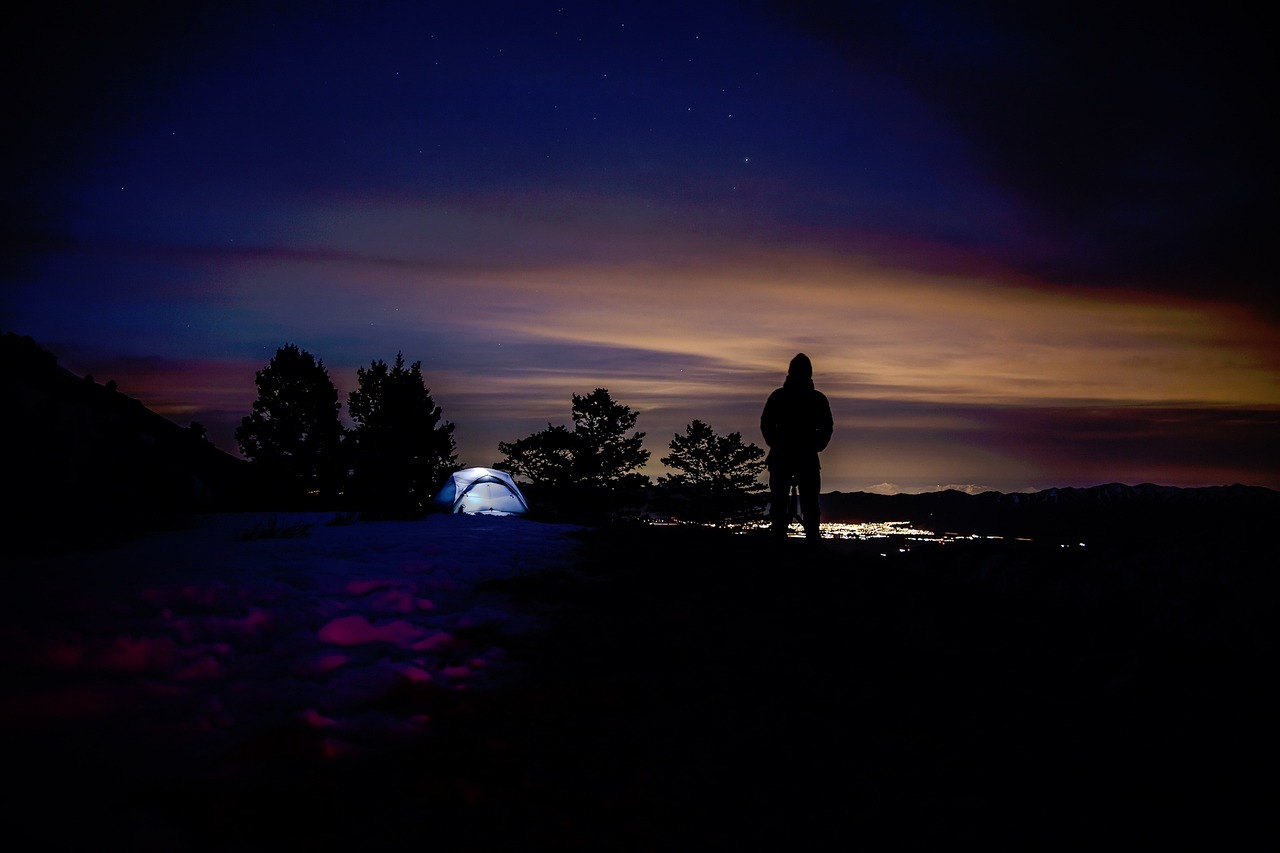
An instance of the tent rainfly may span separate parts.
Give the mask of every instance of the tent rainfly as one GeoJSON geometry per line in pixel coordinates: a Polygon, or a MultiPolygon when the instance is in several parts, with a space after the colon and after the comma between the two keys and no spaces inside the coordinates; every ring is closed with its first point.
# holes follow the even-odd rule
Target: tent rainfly
{"type": "Polygon", "coordinates": [[[510,474],[490,468],[474,467],[452,473],[435,497],[436,503],[450,512],[489,515],[522,515],[528,512],[528,503],[510,474]]]}

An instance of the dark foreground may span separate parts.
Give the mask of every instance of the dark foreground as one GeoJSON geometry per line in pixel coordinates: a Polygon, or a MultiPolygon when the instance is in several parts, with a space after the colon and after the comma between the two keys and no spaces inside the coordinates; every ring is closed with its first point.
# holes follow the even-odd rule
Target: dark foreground
{"type": "Polygon", "coordinates": [[[443,695],[404,692],[385,697],[388,704],[422,702],[437,723],[429,740],[391,755],[325,762],[284,733],[263,743],[274,759],[246,777],[190,780],[143,793],[148,811],[165,815],[164,832],[121,837],[120,802],[52,804],[39,819],[78,822],[85,843],[134,849],[261,850],[361,850],[383,845],[425,850],[634,850],[930,848],[967,842],[1002,849],[1113,846],[1237,849],[1263,827],[1274,789],[1274,572],[1263,550],[1234,539],[1162,538],[1086,548],[1009,541],[946,545],[886,556],[836,543],[824,550],[700,530],[634,529],[592,534],[583,573],[557,572],[501,584],[511,597],[559,613],[552,630],[532,641],[495,637],[523,662],[523,679],[500,691],[443,695]]]}

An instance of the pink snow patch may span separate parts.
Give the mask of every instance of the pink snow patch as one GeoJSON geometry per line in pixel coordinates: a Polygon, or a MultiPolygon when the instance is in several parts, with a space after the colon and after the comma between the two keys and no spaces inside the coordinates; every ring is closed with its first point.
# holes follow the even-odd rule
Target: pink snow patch
{"type": "Polygon", "coordinates": [[[374,601],[374,608],[382,611],[397,612],[410,612],[414,610],[415,602],[412,593],[402,590],[389,590],[374,601]]]}
{"type": "Polygon", "coordinates": [[[363,596],[369,593],[392,585],[392,582],[388,580],[356,580],[348,583],[345,588],[346,593],[358,596],[363,596]]]}
{"type": "Polygon", "coordinates": [[[341,667],[351,660],[350,656],[339,654],[322,656],[317,662],[317,669],[321,672],[329,672],[341,667]]]}
{"type": "Polygon", "coordinates": [[[387,642],[404,645],[412,642],[423,635],[423,630],[407,622],[400,620],[377,626],[371,624],[362,614],[352,614],[332,620],[321,629],[318,635],[321,641],[341,645],[355,645],[373,642],[387,642]]]}
{"type": "Polygon", "coordinates": [[[336,739],[330,738],[325,738],[320,745],[320,752],[324,759],[329,760],[333,760],[353,755],[355,751],[350,745],[336,739]]]}
{"type": "Polygon", "coordinates": [[[301,662],[295,668],[296,672],[303,675],[322,675],[327,674],[345,665],[351,661],[351,657],[345,654],[336,653],[318,655],[313,659],[301,662]]]}
{"type": "Polygon", "coordinates": [[[272,618],[269,612],[263,609],[255,607],[245,616],[236,618],[230,617],[214,617],[209,620],[209,627],[214,630],[244,637],[254,637],[272,624],[272,618]]]}
{"type": "Polygon", "coordinates": [[[262,628],[269,627],[273,621],[270,612],[261,608],[253,607],[250,612],[241,622],[242,627],[245,629],[246,633],[252,633],[262,628]]]}
{"type": "Polygon", "coordinates": [[[440,631],[428,637],[413,644],[412,646],[413,650],[424,651],[436,650],[451,644],[454,640],[453,636],[447,632],[440,631]]]}
{"type": "Polygon", "coordinates": [[[402,612],[410,612],[416,607],[412,592],[401,588],[396,588],[394,582],[387,580],[356,580],[348,583],[345,587],[345,591],[353,596],[363,597],[378,591],[384,591],[373,602],[373,607],[379,611],[402,612]]]}
{"type": "Polygon", "coordinates": [[[436,605],[429,599],[422,598],[417,600],[417,605],[420,610],[430,610],[434,609],[436,605]]]}
{"type": "Polygon", "coordinates": [[[434,681],[430,673],[420,667],[412,666],[406,666],[399,673],[411,681],[422,683],[434,681]]]}
{"type": "Polygon", "coordinates": [[[103,670],[126,672],[141,672],[150,669],[162,669],[171,666],[176,654],[175,644],[169,638],[131,637],[122,636],[114,639],[109,646],[98,657],[98,664],[103,670]]]}
{"type": "Polygon", "coordinates": [[[213,605],[226,590],[225,585],[216,583],[206,587],[202,587],[192,584],[185,585],[180,591],[180,595],[187,600],[201,604],[208,605],[213,605]]]}
{"type": "Polygon", "coordinates": [[[180,641],[188,643],[192,642],[199,636],[200,630],[193,618],[189,617],[184,617],[174,618],[166,617],[169,629],[176,635],[180,641]]]}
{"type": "Polygon", "coordinates": [[[338,725],[337,721],[322,715],[313,708],[309,708],[303,711],[302,716],[304,722],[316,728],[326,728],[335,727],[338,725]]]}
{"type": "Polygon", "coordinates": [[[444,675],[448,677],[457,679],[468,678],[472,675],[470,668],[463,666],[447,666],[442,670],[444,675]]]}
{"type": "Polygon", "coordinates": [[[226,674],[226,670],[222,663],[210,655],[205,655],[191,663],[178,669],[175,673],[175,678],[179,680],[210,680],[223,678],[226,674]]]}

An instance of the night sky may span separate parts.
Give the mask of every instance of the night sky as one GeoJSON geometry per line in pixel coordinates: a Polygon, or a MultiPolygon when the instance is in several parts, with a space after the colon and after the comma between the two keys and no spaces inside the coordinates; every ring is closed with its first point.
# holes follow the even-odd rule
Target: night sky
{"type": "Polygon", "coordinates": [[[1280,298],[1262,248],[1274,239],[1274,62],[1260,22],[1234,3],[1189,10],[1161,4],[883,2],[405,3],[361,2],[54,4],[6,22],[5,253],[0,329],[32,336],[72,371],[107,381],[182,425],[199,420],[219,447],[237,453],[232,432],[255,398],[254,374],[287,342],[324,359],[343,400],[372,359],[419,361],[434,398],[455,425],[461,462],[491,465],[502,442],[569,420],[570,395],[602,387],[636,411],[654,462],[693,418],[760,444],[758,413],[795,352],[806,351],[835,412],[836,434],[824,458],[824,490],[916,491],[945,486],[1014,490],[1117,482],[1194,486],[1243,483],[1280,489],[1280,298]]]}

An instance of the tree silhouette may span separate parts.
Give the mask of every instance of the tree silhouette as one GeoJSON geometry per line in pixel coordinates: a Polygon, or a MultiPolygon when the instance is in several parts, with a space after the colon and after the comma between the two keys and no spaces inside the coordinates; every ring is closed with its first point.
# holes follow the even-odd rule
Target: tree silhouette
{"type": "Polygon", "coordinates": [[[514,475],[525,479],[536,487],[565,488],[574,482],[575,435],[564,426],[553,426],[549,423],[547,429],[510,443],[498,442],[499,452],[505,455],[505,460],[495,465],[514,475]]]}
{"type": "Polygon", "coordinates": [[[628,407],[613,400],[606,389],[598,388],[588,395],[572,395],[573,430],[548,424],[547,429],[514,442],[499,442],[498,449],[505,457],[496,466],[528,479],[534,488],[530,492],[547,508],[548,504],[578,517],[605,514],[638,499],[649,480],[637,470],[645,465],[651,454],[643,448],[644,432],[632,432],[639,416],[628,407]]]}
{"type": "Polygon", "coordinates": [[[442,419],[442,410],[435,403],[423,380],[420,360],[406,367],[402,353],[397,353],[393,367],[380,359],[357,371],[358,388],[348,395],[348,412],[356,425],[348,437],[352,498],[361,509],[413,515],[428,503],[443,476],[457,465],[453,424],[442,419]]]}
{"type": "Polygon", "coordinates": [[[212,444],[207,432],[207,428],[198,421],[192,421],[188,427],[189,433],[194,443],[203,444],[212,444]]]}
{"type": "Polygon", "coordinates": [[[642,447],[644,432],[627,435],[635,426],[639,415],[626,406],[613,401],[606,389],[598,388],[586,396],[572,395],[572,417],[577,445],[574,456],[575,478],[581,482],[601,484],[612,491],[647,484],[647,478],[635,472],[649,460],[650,453],[642,447]]]}
{"type": "Polygon", "coordinates": [[[764,469],[765,450],[753,444],[743,444],[740,432],[719,436],[705,423],[696,419],[686,427],[684,436],[676,434],[670,444],[670,454],[661,458],[661,462],[678,473],[659,477],[659,507],[675,516],[692,521],[723,523],[759,514],[763,507],[765,486],[758,480],[764,469]]]}
{"type": "Polygon", "coordinates": [[[254,375],[258,393],[250,414],[243,419],[235,434],[242,455],[256,467],[263,486],[273,499],[291,502],[307,499],[333,499],[337,494],[341,479],[339,456],[343,428],[338,417],[340,407],[337,392],[322,361],[291,343],[279,348],[267,366],[254,375]]]}

